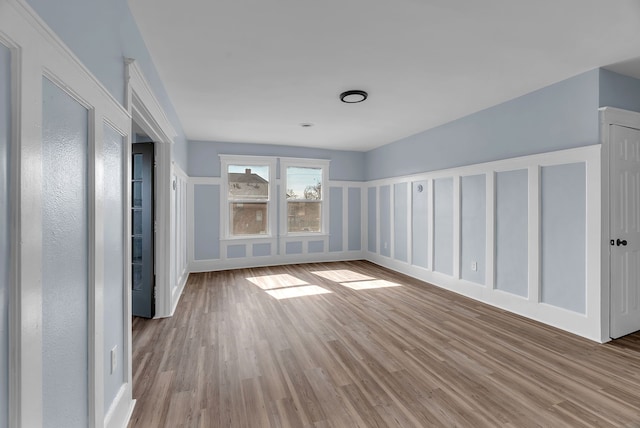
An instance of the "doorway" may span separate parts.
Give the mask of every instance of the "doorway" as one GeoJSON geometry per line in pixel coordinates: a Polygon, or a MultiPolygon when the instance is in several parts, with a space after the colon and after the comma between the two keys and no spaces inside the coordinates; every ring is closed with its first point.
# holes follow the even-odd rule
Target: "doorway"
{"type": "Polygon", "coordinates": [[[132,281],[132,315],[147,318],[153,318],[155,314],[155,251],[154,243],[155,239],[154,202],[154,144],[150,142],[132,144],[132,158],[131,185],[132,199],[131,203],[132,257],[131,263],[132,281]]]}

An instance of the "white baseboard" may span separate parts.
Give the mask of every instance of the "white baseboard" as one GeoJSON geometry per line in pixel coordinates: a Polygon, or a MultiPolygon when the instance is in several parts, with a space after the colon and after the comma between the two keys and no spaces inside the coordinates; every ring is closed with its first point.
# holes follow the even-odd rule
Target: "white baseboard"
{"type": "Polygon", "coordinates": [[[173,316],[174,313],[178,304],[183,291],[188,279],[189,275],[189,270],[185,269],[182,273],[177,282],[177,286],[173,289],[171,299],[172,304],[171,309],[169,316],[173,316]]]}
{"type": "Polygon", "coordinates": [[[344,251],[340,252],[332,252],[309,254],[285,255],[230,259],[200,260],[190,262],[190,273],[216,271],[234,269],[260,267],[294,264],[312,263],[361,260],[365,257],[362,251],[344,251]]]}
{"type": "Polygon", "coordinates": [[[105,417],[104,426],[106,428],[126,428],[128,424],[134,409],[136,401],[132,399],[132,395],[131,384],[127,383],[122,385],[110,407],[105,417]]]}

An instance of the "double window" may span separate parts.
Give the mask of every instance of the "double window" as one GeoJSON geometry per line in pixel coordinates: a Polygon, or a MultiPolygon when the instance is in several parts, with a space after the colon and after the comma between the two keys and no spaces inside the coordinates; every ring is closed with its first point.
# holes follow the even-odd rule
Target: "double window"
{"type": "Polygon", "coordinates": [[[280,181],[275,182],[277,158],[261,157],[231,156],[221,155],[223,186],[222,200],[226,205],[222,216],[224,223],[225,236],[230,239],[296,234],[319,234],[326,233],[328,208],[325,197],[329,161],[304,159],[280,158],[280,181]],[[280,207],[276,203],[277,197],[280,201],[280,207]]]}

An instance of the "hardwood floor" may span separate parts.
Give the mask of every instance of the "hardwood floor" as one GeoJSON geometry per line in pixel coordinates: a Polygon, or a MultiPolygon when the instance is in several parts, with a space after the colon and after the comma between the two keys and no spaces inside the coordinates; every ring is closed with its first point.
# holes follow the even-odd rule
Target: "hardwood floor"
{"type": "Polygon", "coordinates": [[[640,334],[635,334],[603,346],[457,295],[366,262],[343,262],[249,269],[191,275],[174,317],[160,320],[133,319],[134,398],[138,401],[129,427],[583,427],[640,427],[640,334]]]}

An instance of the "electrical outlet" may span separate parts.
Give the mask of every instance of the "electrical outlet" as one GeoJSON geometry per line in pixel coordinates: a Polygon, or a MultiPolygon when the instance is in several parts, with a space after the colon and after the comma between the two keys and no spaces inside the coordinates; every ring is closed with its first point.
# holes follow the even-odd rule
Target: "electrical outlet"
{"type": "Polygon", "coordinates": [[[471,264],[471,270],[473,271],[477,271],[477,263],[476,261],[472,261],[471,264]]]}
{"type": "Polygon", "coordinates": [[[111,351],[111,366],[110,373],[112,374],[116,371],[117,365],[117,344],[111,351]]]}

